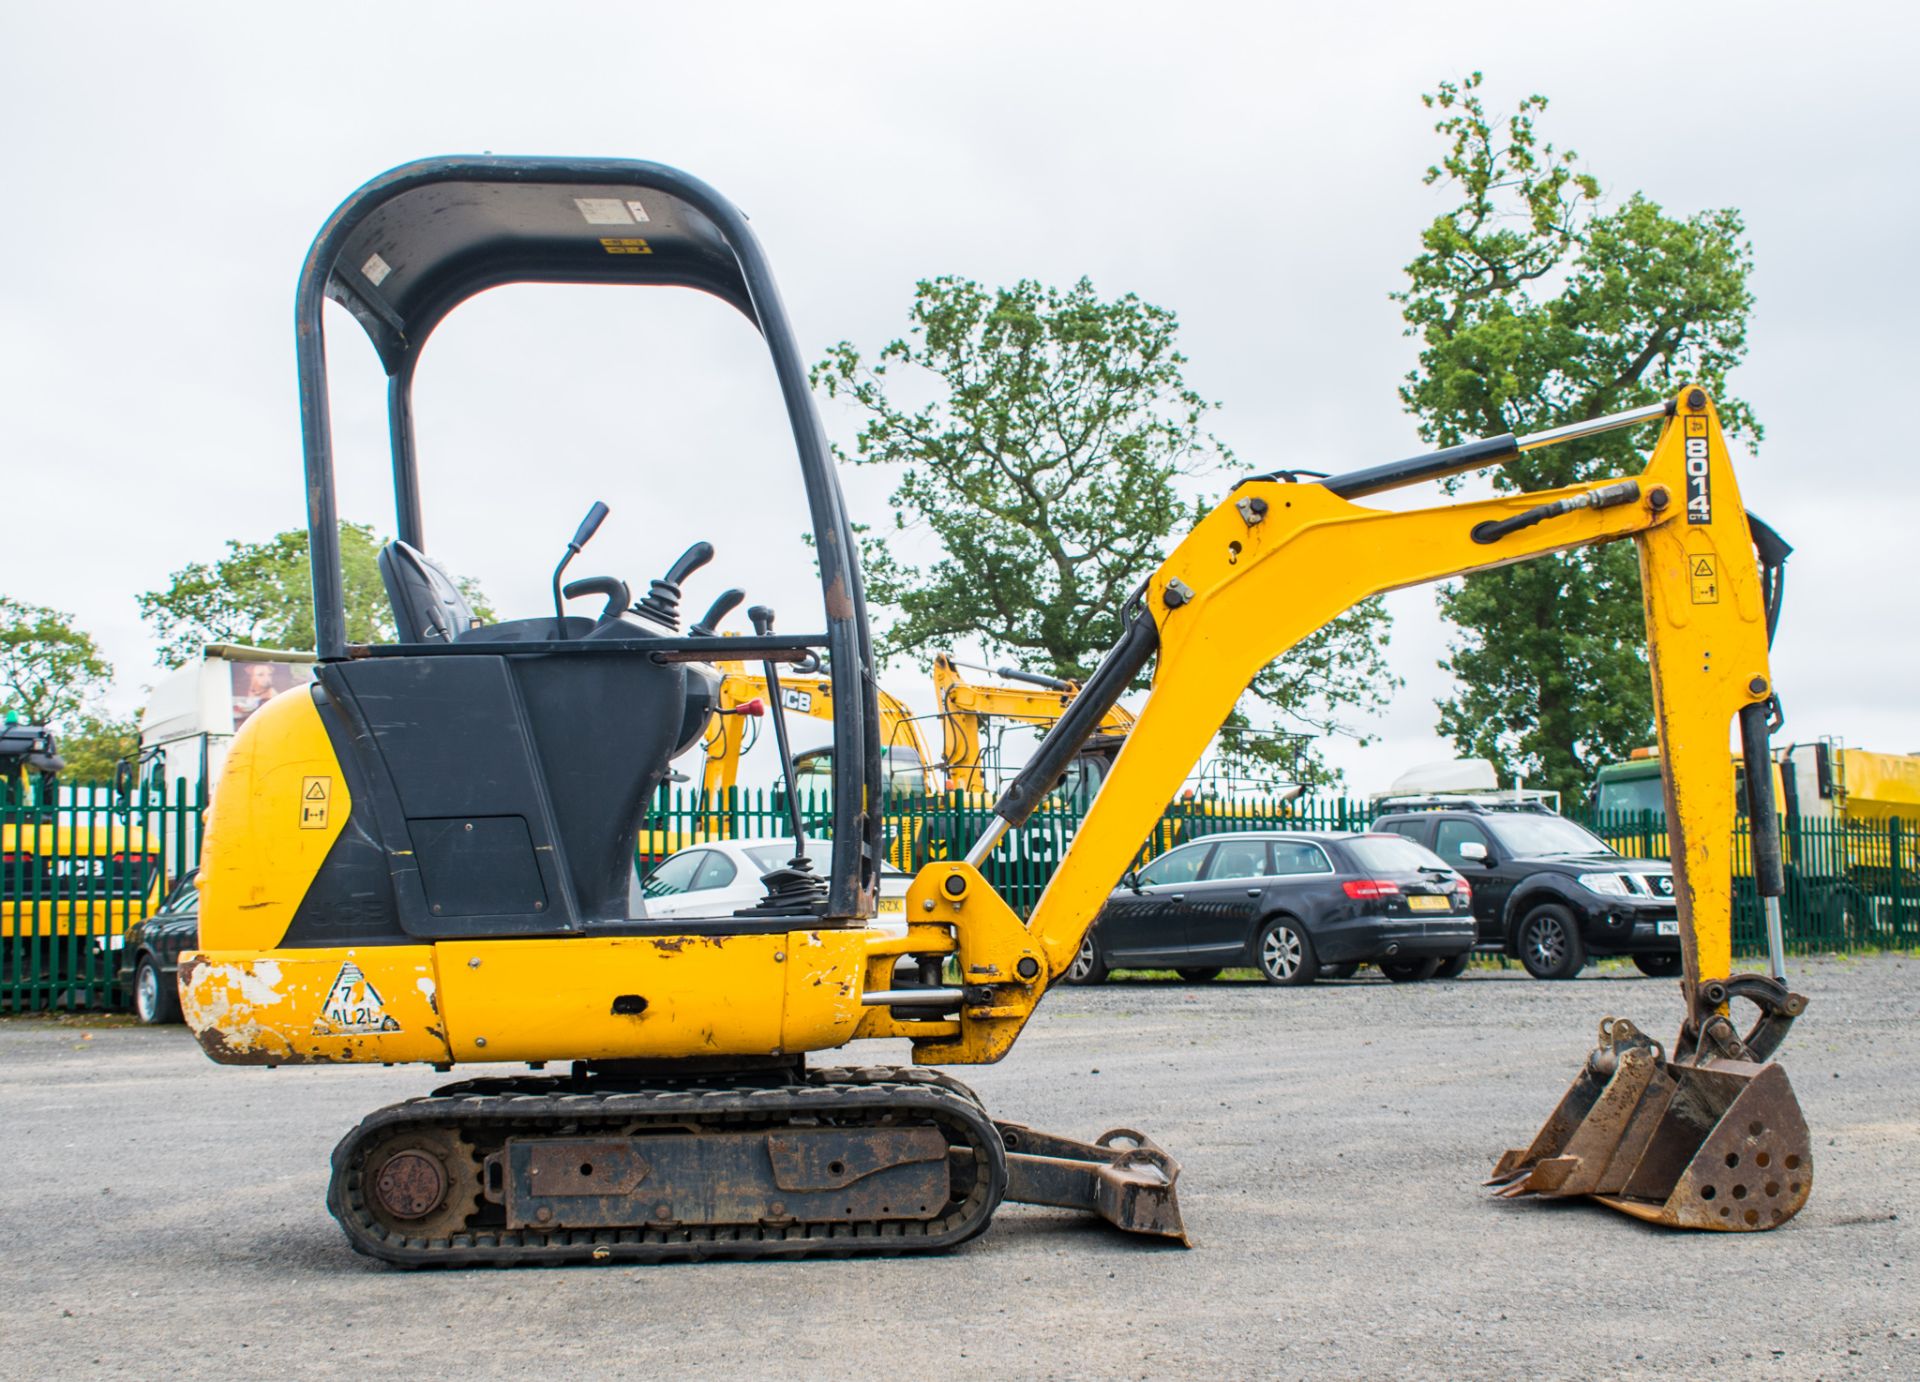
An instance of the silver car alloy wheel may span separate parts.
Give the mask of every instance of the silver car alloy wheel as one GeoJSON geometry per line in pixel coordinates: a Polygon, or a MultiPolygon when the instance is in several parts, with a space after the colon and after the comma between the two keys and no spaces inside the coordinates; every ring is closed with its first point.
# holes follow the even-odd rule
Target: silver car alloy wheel
{"type": "Polygon", "coordinates": [[[160,978],[157,966],[151,963],[144,963],[138,969],[136,978],[135,991],[136,1014],[140,1021],[147,1024],[155,1022],[159,1007],[160,992],[159,988],[160,978]]]}
{"type": "Polygon", "coordinates": [[[1290,926],[1280,925],[1271,929],[1264,938],[1260,958],[1263,967],[1271,977],[1282,980],[1292,978],[1299,969],[1302,959],[1302,944],[1299,936],[1290,926]]]}
{"type": "Polygon", "coordinates": [[[1092,971],[1096,959],[1093,937],[1089,934],[1084,938],[1067,975],[1069,981],[1078,982],[1084,980],[1092,971]]]}

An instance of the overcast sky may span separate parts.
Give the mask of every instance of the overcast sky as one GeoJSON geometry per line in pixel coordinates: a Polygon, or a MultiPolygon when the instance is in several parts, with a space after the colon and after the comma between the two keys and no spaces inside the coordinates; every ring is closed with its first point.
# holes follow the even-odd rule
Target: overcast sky
{"type": "MultiPolygon", "coordinates": [[[[400,4],[66,5],[0,0],[0,108],[9,186],[0,223],[0,459],[7,487],[0,592],[74,613],[117,664],[116,705],[134,709],[157,672],[133,598],[223,544],[304,524],[290,308],[301,256],[327,213],[368,176],[421,155],[473,152],[634,156],[676,164],[712,183],[754,217],[809,357],[842,338],[871,350],[902,330],[915,279],[950,272],[1002,284],[1024,276],[1134,293],[1179,312],[1194,386],[1225,405],[1216,430],[1250,464],[1341,470],[1419,449],[1394,392],[1414,353],[1388,297],[1440,200],[1419,178],[1440,147],[1418,93],[1481,67],[1494,110],[1536,89],[1552,98],[1542,132],[1578,152],[1616,200],[1639,188],[1675,214],[1738,206],[1757,250],[1750,362],[1733,379],[1768,428],[1761,454],[1741,467],[1746,500],[1796,545],[1774,666],[1793,736],[1920,751],[1914,560],[1920,493],[1912,442],[1918,136],[1911,87],[1920,31],[1910,7],[1890,5],[902,5],[400,4]]],[[[542,610],[552,563],[591,498],[614,512],[581,565],[643,584],[695,537],[720,548],[688,602],[738,583],[798,627],[816,620],[790,446],[764,353],[743,317],[690,293],[519,287],[489,294],[454,313],[424,356],[417,393],[429,547],[514,616],[542,610]]],[[[1428,594],[1394,596],[1396,666],[1408,679],[1371,749],[1330,751],[1362,789],[1449,752],[1431,733],[1446,641],[1428,594]]],[[[343,513],[391,532],[381,373],[356,325],[336,311],[328,318],[343,513]]],[[[888,477],[869,469],[843,477],[857,518],[883,521],[888,477]]],[[[888,684],[926,705],[925,675],[897,667],[888,684]]],[[[849,437],[854,419],[826,404],[829,433],[849,437]]]]}

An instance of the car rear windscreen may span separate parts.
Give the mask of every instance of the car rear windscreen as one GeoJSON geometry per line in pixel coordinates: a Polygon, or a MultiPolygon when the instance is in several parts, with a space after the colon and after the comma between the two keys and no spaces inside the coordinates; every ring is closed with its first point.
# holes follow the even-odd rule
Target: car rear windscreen
{"type": "Polygon", "coordinates": [[[1404,838],[1388,835],[1370,835],[1343,840],[1344,847],[1368,870],[1384,873],[1412,873],[1424,869],[1451,869],[1440,857],[1424,847],[1404,838]]]}

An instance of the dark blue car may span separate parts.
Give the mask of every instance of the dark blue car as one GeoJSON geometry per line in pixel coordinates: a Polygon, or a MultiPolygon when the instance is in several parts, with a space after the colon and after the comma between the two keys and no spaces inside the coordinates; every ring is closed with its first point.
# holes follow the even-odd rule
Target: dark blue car
{"type": "Polygon", "coordinates": [[[144,1024],[178,1023],[182,1018],[178,989],[178,962],[181,954],[197,947],[198,904],[197,873],[189,873],[180,879],[157,912],[129,927],[120,954],[117,976],[122,987],[130,989],[135,1015],[144,1024]]]}
{"type": "Polygon", "coordinates": [[[1476,942],[1470,887],[1462,876],[1431,851],[1392,833],[1244,832],[1205,837],[1169,850],[1122,880],[1088,933],[1067,977],[1070,983],[1093,984],[1120,969],[1173,969],[1191,981],[1211,980],[1225,968],[1250,966],[1273,984],[1304,985],[1318,978],[1348,978],[1363,964],[1375,964],[1395,982],[1422,980],[1468,953],[1476,942]]]}

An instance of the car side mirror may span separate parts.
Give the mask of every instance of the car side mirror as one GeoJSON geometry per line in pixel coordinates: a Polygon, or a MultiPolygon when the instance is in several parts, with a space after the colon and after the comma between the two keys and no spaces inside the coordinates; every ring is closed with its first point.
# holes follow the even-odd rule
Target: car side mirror
{"type": "Polygon", "coordinates": [[[1459,855],[1464,859],[1475,861],[1484,864],[1491,863],[1489,853],[1485,844],[1478,841],[1465,841],[1459,847],[1459,855]]]}
{"type": "Polygon", "coordinates": [[[1143,891],[1137,871],[1129,870],[1122,877],[1122,883],[1135,893],[1139,893],[1143,891]]]}

